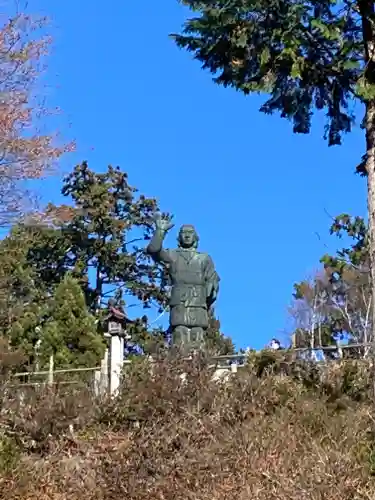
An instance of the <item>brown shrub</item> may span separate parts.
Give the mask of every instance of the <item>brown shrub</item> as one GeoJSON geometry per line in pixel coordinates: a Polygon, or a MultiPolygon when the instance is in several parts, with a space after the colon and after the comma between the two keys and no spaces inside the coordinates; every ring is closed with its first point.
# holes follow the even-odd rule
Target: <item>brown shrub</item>
{"type": "MultiPolygon", "coordinates": [[[[63,424],[54,424],[58,434],[51,436],[54,446],[32,455],[23,449],[18,465],[10,468],[0,481],[0,498],[24,500],[126,499],[131,500],[241,499],[268,500],[349,500],[374,498],[375,484],[373,477],[375,462],[373,404],[367,383],[361,383],[353,394],[356,379],[348,365],[332,370],[320,370],[305,364],[292,364],[287,359],[280,363],[274,360],[259,374],[256,360],[226,383],[211,382],[212,373],[206,360],[197,358],[191,362],[169,359],[161,360],[152,367],[152,376],[148,363],[139,363],[126,372],[121,392],[117,399],[104,402],[100,406],[87,402],[78,409],[78,398],[74,398],[76,410],[64,411],[63,424]],[[80,422],[73,437],[67,432],[65,423],[72,419],[80,422]],[[188,377],[180,378],[184,371],[188,377]]],[[[55,402],[55,408],[71,408],[66,404],[55,402]]],[[[366,381],[366,371],[362,366],[362,379],[366,381]]],[[[47,410],[44,404],[39,411],[47,410]]]]}

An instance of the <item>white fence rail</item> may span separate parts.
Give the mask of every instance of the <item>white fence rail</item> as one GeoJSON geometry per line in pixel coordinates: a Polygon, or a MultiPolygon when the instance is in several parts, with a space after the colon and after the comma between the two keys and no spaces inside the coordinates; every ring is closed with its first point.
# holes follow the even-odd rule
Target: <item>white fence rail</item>
{"type": "MultiPolygon", "coordinates": [[[[36,377],[40,377],[45,378],[45,381],[29,381],[20,383],[21,386],[33,386],[38,387],[46,385],[50,386],[61,385],[80,384],[83,380],[57,380],[57,376],[61,374],[68,374],[91,373],[89,384],[96,395],[110,394],[114,395],[117,393],[120,383],[121,372],[124,365],[132,362],[124,358],[124,347],[123,338],[113,335],[110,339],[110,344],[104,355],[100,366],[63,369],[54,370],[54,361],[52,355],[49,362],[49,369],[44,371],[35,371],[14,373],[13,377],[20,379],[25,378],[30,380],[36,377]]],[[[236,373],[237,369],[245,365],[248,353],[241,354],[217,356],[212,358],[213,364],[210,366],[215,370],[213,378],[218,379],[231,373],[236,373]]],[[[308,359],[312,359],[314,351],[323,351],[321,352],[333,351],[337,352],[337,358],[342,359],[344,350],[363,349],[369,351],[375,345],[371,343],[357,343],[357,344],[322,346],[312,348],[295,348],[291,349],[299,358],[300,353],[308,353],[308,359]]]]}

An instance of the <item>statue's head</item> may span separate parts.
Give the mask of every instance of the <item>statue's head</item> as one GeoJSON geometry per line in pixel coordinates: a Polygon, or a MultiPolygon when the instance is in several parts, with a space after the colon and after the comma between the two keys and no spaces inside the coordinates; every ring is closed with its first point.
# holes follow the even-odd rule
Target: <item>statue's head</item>
{"type": "Polygon", "coordinates": [[[199,238],[194,226],[190,225],[183,225],[180,229],[177,240],[178,242],[178,247],[188,249],[193,248],[197,248],[199,240],[199,238]]]}

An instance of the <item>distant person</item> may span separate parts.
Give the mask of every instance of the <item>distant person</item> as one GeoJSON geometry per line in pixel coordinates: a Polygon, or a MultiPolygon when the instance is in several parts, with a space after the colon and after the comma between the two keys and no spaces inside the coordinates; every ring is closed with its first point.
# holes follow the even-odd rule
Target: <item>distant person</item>
{"type": "Polygon", "coordinates": [[[275,350],[281,350],[282,348],[280,341],[277,339],[273,338],[270,343],[269,346],[270,349],[275,350]]]}

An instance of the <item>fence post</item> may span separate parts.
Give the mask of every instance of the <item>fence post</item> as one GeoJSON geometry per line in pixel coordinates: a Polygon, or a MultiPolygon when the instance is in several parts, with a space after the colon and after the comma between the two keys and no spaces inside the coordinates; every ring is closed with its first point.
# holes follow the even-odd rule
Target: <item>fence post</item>
{"type": "Polygon", "coordinates": [[[92,382],[93,384],[93,389],[95,396],[100,396],[101,392],[101,369],[97,370],[95,370],[94,373],[92,382]]]}
{"type": "Polygon", "coordinates": [[[230,366],[231,372],[232,373],[237,373],[237,371],[238,367],[236,362],[232,362],[230,366]]]}
{"type": "Polygon", "coordinates": [[[48,381],[48,385],[52,386],[54,382],[54,357],[55,356],[51,355],[49,361],[49,366],[48,381]]]}
{"type": "MultiPolygon", "coordinates": [[[[38,339],[35,345],[34,349],[36,362],[35,365],[35,371],[39,372],[39,357],[40,353],[41,339],[38,339]]],[[[37,329],[36,330],[37,332],[37,329]]]]}
{"type": "Polygon", "coordinates": [[[108,391],[109,385],[109,362],[108,364],[109,358],[109,350],[107,347],[104,354],[104,356],[101,362],[100,379],[100,386],[99,391],[101,395],[105,395],[108,391]]]}
{"type": "Polygon", "coordinates": [[[337,348],[337,352],[339,359],[342,359],[343,357],[343,351],[340,340],[337,340],[336,343],[337,348]]]}

